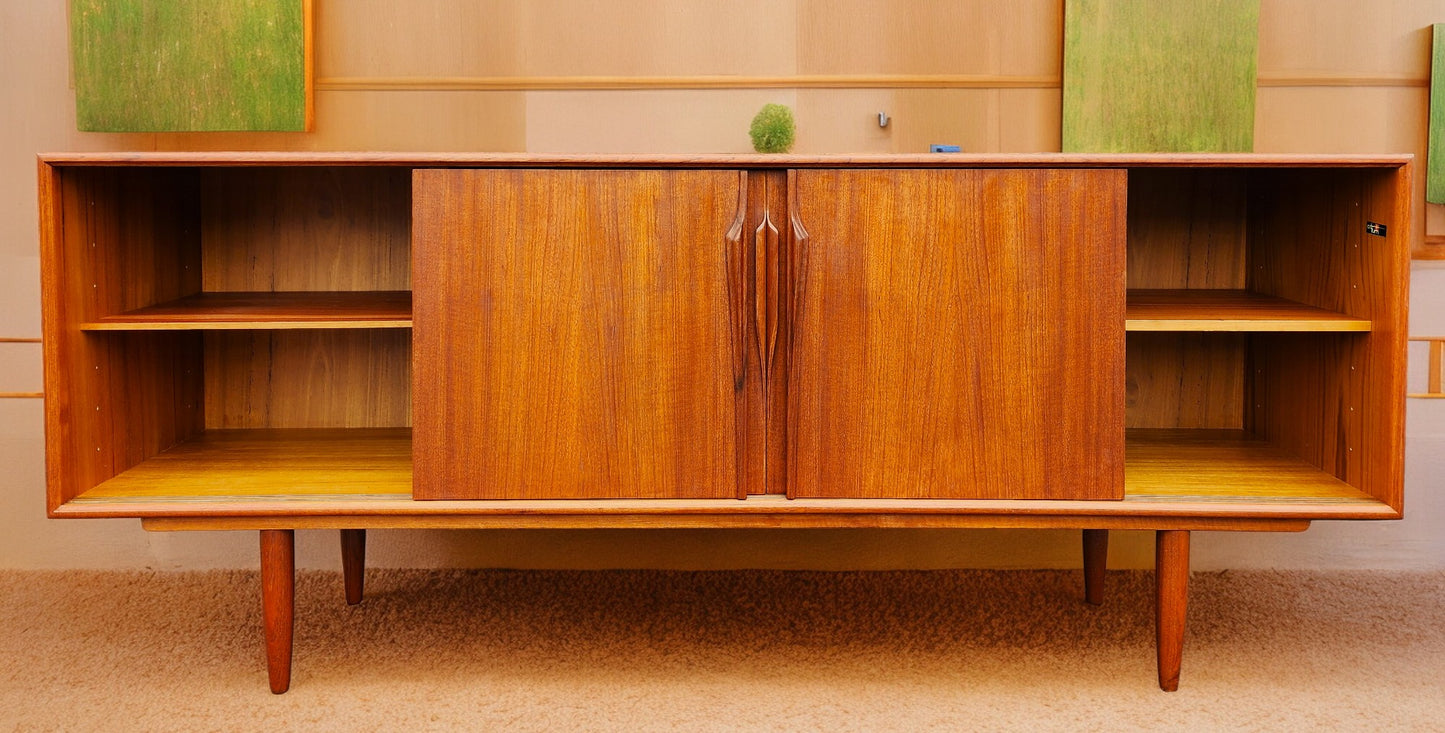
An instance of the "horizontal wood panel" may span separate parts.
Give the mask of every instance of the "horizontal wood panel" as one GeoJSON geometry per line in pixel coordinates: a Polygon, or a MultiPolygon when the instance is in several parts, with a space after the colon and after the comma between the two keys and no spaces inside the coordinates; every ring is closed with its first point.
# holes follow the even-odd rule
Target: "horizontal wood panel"
{"type": "Polygon", "coordinates": [[[1371,497],[1319,468],[1243,431],[1225,430],[1137,430],[1127,431],[1126,493],[1134,500],[1175,500],[1185,497],[1200,501],[1233,502],[1265,497],[1287,501],[1358,503],[1372,501],[1371,497]]]}
{"type": "MultiPolygon", "coordinates": [[[[1269,517],[1167,516],[1121,516],[998,514],[939,512],[897,514],[875,513],[820,513],[803,511],[778,514],[689,513],[638,513],[582,514],[456,512],[419,514],[386,514],[386,505],[376,505],[377,512],[351,515],[324,515],[284,513],[295,504],[279,506],[268,515],[210,516],[190,515],[142,518],[142,526],[149,531],[202,531],[278,529],[799,529],[1101,529],[1152,531],[1165,529],[1242,532],[1300,532],[1309,528],[1310,521],[1280,511],[1269,517]]],[[[1362,507],[1348,516],[1341,510],[1320,518],[1391,519],[1388,508],[1362,507]]],[[[103,508],[87,504],[67,504],[57,516],[67,518],[106,516],[103,508]]]]}
{"type": "Polygon", "coordinates": [[[454,521],[457,527],[490,516],[522,526],[1070,526],[1106,519],[1160,523],[1252,518],[1268,520],[1390,517],[1390,508],[1338,480],[1239,431],[1129,431],[1127,443],[1127,494],[1122,502],[905,499],[790,499],[761,495],[742,500],[657,499],[466,501],[412,501],[406,498],[410,485],[410,440],[405,430],[209,431],[106,482],[63,507],[61,516],[239,517],[271,514],[277,522],[337,521],[340,526],[372,517],[388,526],[454,521]]]}
{"type": "MultiPolygon", "coordinates": [[[[40,161],[48,166],[177,166],[200,167],[255,166],[593,168],[909,168],[1097,168],[1101,167],[1238,169],[1243,168],[1399,168],[1413,161],[1410,155],[1383,153],[1192,153],[884,154],[775,155],[755,154],[551,154],[465,152],[391,152],[209,151],[205,152],[109,152],[41,154],[40,161]]],[[[393,201],[391,193],[377,201],[393,201]]]]}
{"type": "Polygon", "coordinates": [[[411,293],[407,291],[310,291],[304,292],[241,292],[201,293],[81,324],[81,330],[167,330],[234,329],[338,328],[409,328],[411,324],[411,293]]]}
{"type": "Polygon", "coordinates": [[[382,497],[410,497],[412,476],[411,430],[404,429],[303,429],[209,430],[112,478],[87,493],[94,500],[124,499],[145,501],[161,498],[205,501],[220,496],[286,499],[335,495],[382,497]]]}
{"type": "Polygon", "coordinates": [[[1126,331],[1302,331],[1349,332],[1370,331],[1370,319],[1353,317],[1281,298],[1243,290],[1185,289],[1132,289],[1128,291],[1126,331]]]}

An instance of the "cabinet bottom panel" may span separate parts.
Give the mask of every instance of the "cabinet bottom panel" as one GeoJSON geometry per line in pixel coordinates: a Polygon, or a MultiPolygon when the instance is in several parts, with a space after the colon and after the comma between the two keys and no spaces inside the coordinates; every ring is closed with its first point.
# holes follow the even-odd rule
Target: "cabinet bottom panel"
{"type": "Polygon", "coordinates": [[[677,499],[412,501],[411,430],[406,428],[209,430],[118,475],[61,507],[56,516],[225,517],[395,518],[398,526],[412,526],[407,517],[509,517],[523,527],[553,519],[578,522],[578,526],[807,526],[814,516],[821,526],[971,526],[969,516],[994,526],[1076,524],[1112,517],[1166,524],[1182,518],[1296,520],[1339,518],[1390,518],[1398,516],[1389,506],[1273,446],[1238,430],[1129,430],[1127,435],[1126,496],[1120,501],[890,499],[785,499],[774,495],[741,499],[677,499]]]}

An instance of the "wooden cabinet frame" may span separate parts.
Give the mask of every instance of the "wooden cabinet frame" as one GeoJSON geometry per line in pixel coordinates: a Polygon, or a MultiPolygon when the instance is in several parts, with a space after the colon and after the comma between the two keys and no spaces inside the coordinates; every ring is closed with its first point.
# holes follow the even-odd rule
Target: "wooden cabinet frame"
{"type": "Polygon", "coordinates": [[[1315,519],[1388,519],[1401,517],[1410,173],[1409,156],[1107,155],[810,157],[180,153],[45,155],[39,160],[48,508],[52,517],[138,517],[149,530],[259,529],[273,691],[289,685],[293,530],[341,528],[350,600],[359,601],[365,529],[389,527],[1048,527],[1082,529],[1088,600],[1097,601],[1109,528],[1158,531],[1160,686],[1178,685],[1190,531],[1303,531],[1315,519]],[[666,394],[650,394],[633,382],[655,381],[666,394]],[[487,493],[497,483],[526,489],[487,493]]]}

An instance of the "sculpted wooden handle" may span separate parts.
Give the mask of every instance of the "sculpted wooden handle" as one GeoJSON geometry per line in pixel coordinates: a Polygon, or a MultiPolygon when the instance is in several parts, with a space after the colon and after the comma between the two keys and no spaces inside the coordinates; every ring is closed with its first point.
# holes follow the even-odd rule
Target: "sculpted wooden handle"
{"type": "Polygon", "coordinates": [[[747,171],[740,171],[739,175],[737,208],[735,218],[724,237],[724,244],[726,263],[731,336],[729,345],[732,361],[732,373],[735,393],[744,389],[746,368],[745,340],[747,309],[747,283],[743,233],[748,212],[747,192],[748,188],[747,171]]]}

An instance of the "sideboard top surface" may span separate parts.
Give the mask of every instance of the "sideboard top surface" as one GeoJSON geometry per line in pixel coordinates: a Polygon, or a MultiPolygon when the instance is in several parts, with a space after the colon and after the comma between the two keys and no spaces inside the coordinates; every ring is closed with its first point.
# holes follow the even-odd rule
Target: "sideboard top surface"
{"type": "Polygon", "coordinates": [[[1400,167],[1412,162],[1412,154],[1122,154],[1062,154],[1058,153],[1008,154],[921,154],[784,155],[764,154],[648,154],[417,153],[406,152],[227,152],[141,152],[51,153],[39,155],[39,162],[54,166],[310,166],[489,167],[630,168],[1014,168],[1100,167],[1121,168],[1155,167],[1282,168],[1400,167]]]}

